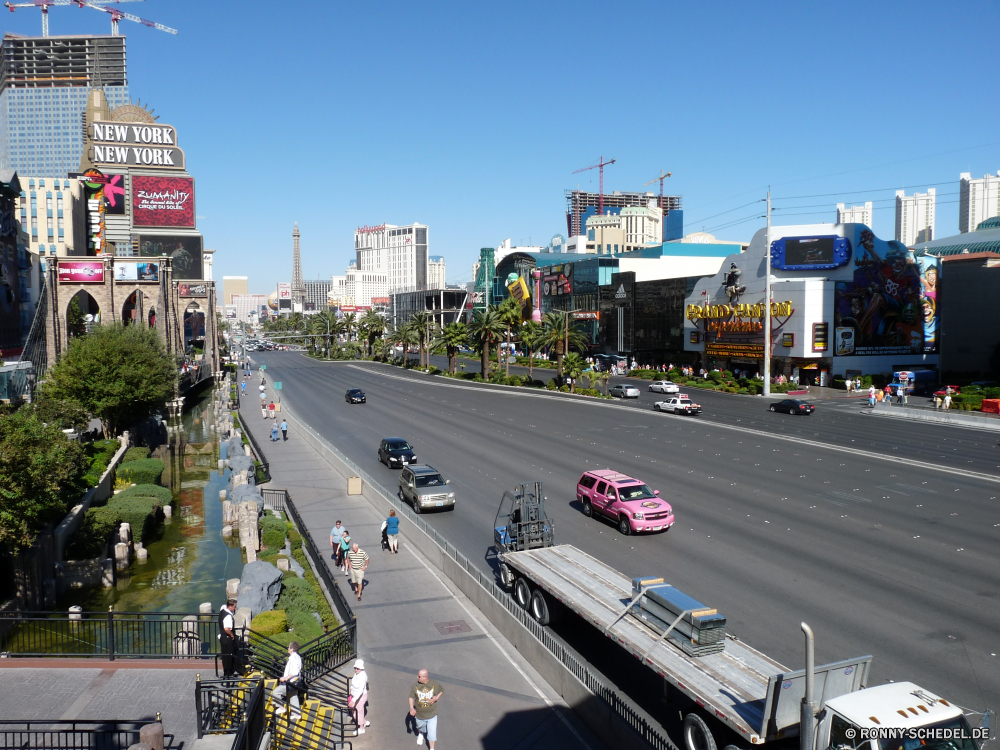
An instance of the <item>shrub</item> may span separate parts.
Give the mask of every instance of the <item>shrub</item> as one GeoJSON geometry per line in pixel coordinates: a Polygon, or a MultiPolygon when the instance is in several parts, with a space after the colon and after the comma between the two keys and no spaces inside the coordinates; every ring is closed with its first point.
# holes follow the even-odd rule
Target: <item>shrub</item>
{"type": "Polygon", "coordinates": [[[742,387],[738,389],[737,393],[741,395],[749,395],[750,391],[746,387],[742,387]]]}
{"type": "Polygon", "coordinates": [[[294,611],[314,612],[318,611],[318,597],[306,580],[296,577],[286,577],[283,581],[282,590],[278,600],[278,605],[290,613],[294,611]]]}
{"type": "Polygon", "coordinates": [[[546,387],[549,390],[556,390],[557,388],[558,387],[554,378],[552,378],[547,382],[546,387]]]}
{"type": "Polygon", "coordinates": [[[261,538],[261,542],[263,546],[271,550],[278,550],[284,547],[286,535],[286,525],[284,521],[270,514],[266,514],[261,520],[260,524],[261,538]]]}
{"type": "Polygon", "coordinates": [[[569,385],[564,384],[558,389],[560,392],[567,393],[571,390],[570,389],[569,385]]]}
{"type": "Polygon", "coordinates": [[[122,462],[123,463],[145,459],[149,458],[150,449],[147,447],[133,447],[128,449],[123,457],[122,462]]]}
{"type": "Polygon", "coordinates": [[[125,493],[121,493],[110,499],[104,510],[116,513],[120,523],[129,523],[132,531],[133,539],[145,542],[152,539],[156,528],[156,523],[162,511],[162,504],[157,498],[138,496],[125,496],[125,493]]]}
{"type": "Polygon", "coordinates": [[[250,626],[252,630],[261,635],[271,637],[286,632],[288,623],[287,620],[286,612],[282,610],[272,610],[260,613],[252,619],[250,626]]]}
{"type": "Polygon", "coordinates": [[[734,377],[734,373],[730,370],[726,370],[722,372],[723,376],[726,380],[732,380],[734,377]]]}
{"type": "Polygon", "coordinates": [[[117,451],[120,447],[120,443],[116,440],[104,440],[94,442],[87,445],[84,450],[89,466],[84,478],[88,486],[95,487],[117,451]]]}
{"type": "Polygon", "coordinates": [[[716,383],[720,383],[723,379],[723,373],[717,370],[712,370],[708,375],[708,379],[716,383]]]}
{"type": "Polygon", "coordinates": [[[158,484],[164,470],[164,464],[161,460],[148,458],[128,462],[119,466],[118,476],[136,484],[149,484],[154,485],[158,484]]]}
{"type": "Polygon", "coordinates": [[[164,505],[169,504],[172,500],[172,494],[170,489],[158,485],[146,484],[137,484],[126,489],[114,497],[118,499],[125,499],[133,497],[139,497],[152,498],[158,501],[160,505],[164,505]]]}
{"type": "Polygon", "coordinates": [[[75,560],[88,559],[100,556],[104,551],[105,542],[119,529],[120,521],[116,510],[105,507],[92,507],[87,510],[82,525],[69,541],[65,551],[65,558],[75,560]]]}

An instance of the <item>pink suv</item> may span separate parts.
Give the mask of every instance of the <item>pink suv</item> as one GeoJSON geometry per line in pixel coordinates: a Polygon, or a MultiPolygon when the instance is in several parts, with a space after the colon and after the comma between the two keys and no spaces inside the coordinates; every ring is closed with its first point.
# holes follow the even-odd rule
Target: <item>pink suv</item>
{"type": "Polygon", "coordinates": [[[584,515],[591,517],[595,515],[604,516],[616,522],[619,530],[623,535],[649,531],[667,531],[673,524],[675,519],[670,504],[659,498],[659,490],[653,491],[642,481],[609,469],[585,472],[577,483],[577,499],[581,502],[584,515]]]}

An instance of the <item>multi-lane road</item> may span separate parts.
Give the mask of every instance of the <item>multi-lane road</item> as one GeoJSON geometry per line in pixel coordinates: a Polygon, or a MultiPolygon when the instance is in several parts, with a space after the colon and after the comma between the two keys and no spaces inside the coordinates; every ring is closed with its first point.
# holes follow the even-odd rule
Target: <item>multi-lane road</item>
{"type": "Polygon", "coordinates": [[[1000,447],[994,433],[862,415],[855,403],[822,403],[814,416],[802,417],[768,413],[764,399],[698,392],[703,417],[688,418],[652,412],[653,393],[627,403],[577,399],[523,389],[497,389],[365,362],[321,363],[293,353],[258,353],[254,359],[267,365],[268,380],[282,381],[282,399],[294,431],[301,419],[393,490],[399,473],[377,463],[379,439],[394,434],[411,440],[419,459],[450,476],[457,499],[456,510],[427,517],[467,556],[488,568],[494,518],[503,490],[523,481],[543,480],[558,542],[579,545],[628,575],[657,575],[726,615],[733,633],[791,668],[803,666],[801,620],[816,630],[818,663],[873,653],[872,684],[909,679],[964,706],[981,709],[1000,705],[1000,447]],[[677,522],[667,534],[623,537],[612,525],[584,517],[575,498],[575,480],[588,468],[613,468],[644,479],[674,505],[677,522]],[[367,405],[347,405],[343,393],[351,386],[367,391],[367,405]]]}

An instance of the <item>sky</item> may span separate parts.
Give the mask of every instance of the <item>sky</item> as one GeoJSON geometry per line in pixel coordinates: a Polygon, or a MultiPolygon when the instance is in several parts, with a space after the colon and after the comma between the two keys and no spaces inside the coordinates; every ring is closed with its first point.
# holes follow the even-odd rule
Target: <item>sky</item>
{"type": "MultiPolygon", "coordinates": [[[[936,237],[958,233],[958,174],[980,176],[1000,170],[1000,109],[995,48],[1000,0],[845,2],[556,2],[452,3],[145,0],[119,8],[180,30],[176,36],[123,21],[131,97],[154,108],[161,122],[174,125],[196,184],[198,227],[215,253],[214,276],[247,275],[251,292],[269,293],[292,276],[292,224],[299,223],[305,279],[343,273],[353,255],[353,230],[362,225],[423,223],[429,226],[429,253],[446,257],[449,284],[468,282],[480,248],[502,243],[545,244],[556,233],[566,234],[565,189],[598,190],[598,170],[572,174],[603,159],[617,162],[605,168],[605,191],[640,190],[663,170],[672,172],[664,192],[683,196],[685,233],[706,230],[723,239],[748,241],[764,224],[762,199],[771,186],[775,225],[834,221],[836,204],[875,201],[874,230],[882,239],[894,237],[894,190],[938,189],[936,237]]],[[[109,17],[91,9],[68,6],[50,10],[51,34],[110,33],[109,17]]],[[[39,35],[40,11],[29,7],[3,16],[7,32],[39,35]]]]}

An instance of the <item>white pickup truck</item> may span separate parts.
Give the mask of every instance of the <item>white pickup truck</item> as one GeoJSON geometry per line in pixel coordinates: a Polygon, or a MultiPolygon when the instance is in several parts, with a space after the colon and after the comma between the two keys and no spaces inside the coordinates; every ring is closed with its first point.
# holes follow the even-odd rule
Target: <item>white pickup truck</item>
{"type": "Polygon", "coordinates": [[[701,406],[692,402],[687,394],[677,394],[677,395],[663,401],[655,402],[653,408],[658,411],[665,412],[670,412],[675,414],[692,415],[700,414],[702,410],[701,406]]]}

